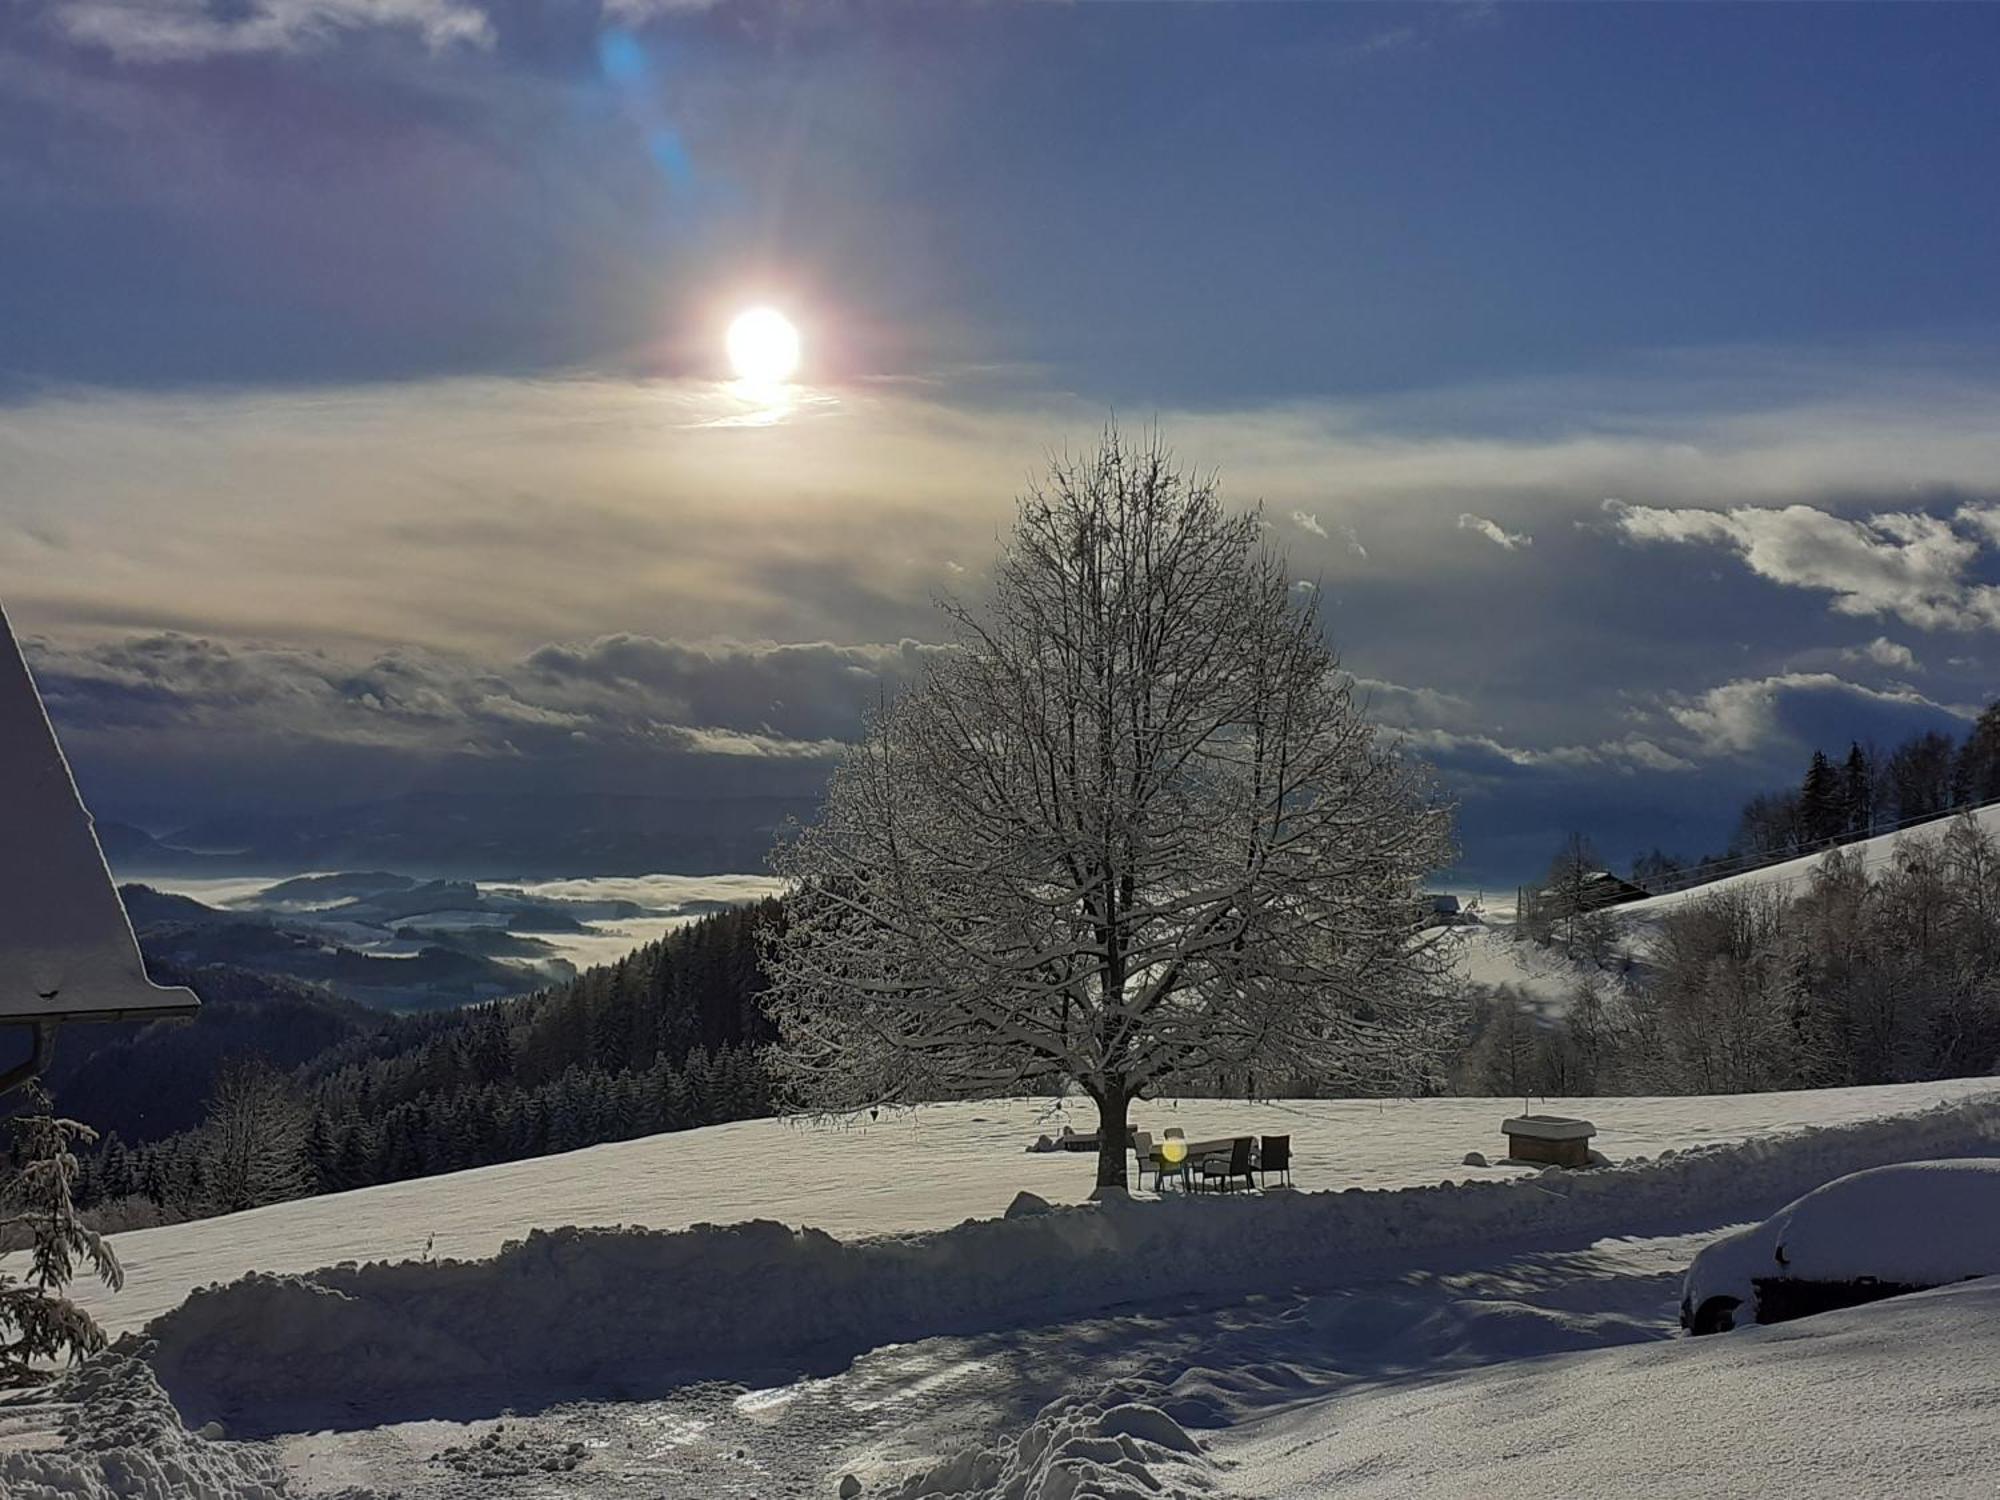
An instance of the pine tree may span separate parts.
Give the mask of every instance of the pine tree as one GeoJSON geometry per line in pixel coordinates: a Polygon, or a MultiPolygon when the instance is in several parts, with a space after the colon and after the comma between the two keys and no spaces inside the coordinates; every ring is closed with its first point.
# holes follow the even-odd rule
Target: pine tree
{"type": "Polygon", "coordinates": [[[1978,805],[2000,798],[2000,701],[1982,711],[1959,751],[1954,770],[1954,793],[1957,803],[1978,805]]]}
{"type": "Polygon", "coordinates": [[[350,1122],[342,1129],[329,1183],[324,1191],[343,1191],[371,1184],[375,1180],[371,1162],[372,1155],[366,1126],[358,1122],[350,1122]]]}
{"type": "Polygon", "coordinates": [[[106,1337],[91,1316],[63,1295],[81,1262],[113,1290],[122,1286],[123,1272],[109,1245],[76,1217],[73,1193],[78,1164],[75,1148],[93,1143],[96,1132],[76,1121],[54,1117],[47,1094],[32,1090],[34,1112],[14,1120],[20,1164],[0,1200],[17,1211],[0,1221],[0,1229],[26,1234],[30,1244],[30,1269],[24,1279],[0,1268],[0,1385],[18,1386],[43,1383],[50,1375],[41,1363],[61,1357],[75,1360],[105,1347],[106,1337]]]}
{"type": "Polygon", "coordinates": [[[99,1166],[98,1179],[101,1201],[114,1201],[131,1196],[136,1187],[132,1158],[122,1139],[114,1131],[107,1134],[99,1154],[99,1166]]]}
{"type": "Polygon", "coordinates": [[[311,1116],[304,1143],[304,1153],[307,1161],[310,1190],[316,1193],[334,1191],[337,1178],[337,1145],[330,1123],[324,1109],[315,1108],[311,1116]]]}
{"type": "Polygon", "coordinates": [[[1845,832],[1849,837],[1864,837],[1872,833],[1876,819],[1876,772],[1870,756],[1858,742],[1852,742],[1844,764],[1842,776],[1842,792],[1845,832]]]}
{"type": "Polygon", "coordinates": [[[1815,749],[1801,787],[1799,801],[1799,814],[1807,848],[1820,848],[1837,841],[1846,823],[1844,784],[1824,752],[1815,749]]]}

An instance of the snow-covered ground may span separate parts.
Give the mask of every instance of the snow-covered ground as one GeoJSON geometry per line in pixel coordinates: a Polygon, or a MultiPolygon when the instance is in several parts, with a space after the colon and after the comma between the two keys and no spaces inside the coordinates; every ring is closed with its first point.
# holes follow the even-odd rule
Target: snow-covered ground
{"type": "MultiPolygon", "coordinates": [[[[571,1153],[293,1202],[222,1218],[127,1233],[113,1240],[127,1271],[127,1286],[115,1297],[90,1288],[79,1298],[115,1332],[138,1327],[182,1301],[191,1288],[251,1271],[300,1272],[349,1260],[486,1257],[533,1229],[625,1225],[667,1229],[765,1219],[850,1238],[948,1227],[967,1219],[998,1217],[1023,1189],[1057,1205],[1083,1202],[1094,1185],[1095,1156],[1087,1153],[1030,1153],[1024,1149],[1037,1135],[1092,1124],[1088,1104],[1021,1099],[934,1105],[846,1126],[821,1127],[757,1120],[594,1147],[571,1153]]],[[[1133,1125],[1157,1134],[1177,1124],[1194,1140],[1238,1134],[1291,1134],[1300,1190],[1395,1189],[1520,1175],[1519,1168],[1463,1166],[1468,1151],[1499,1161],[1507,1148],[1500,1124],[1526,1101],[1446,1097],[1426,1100],[1164,1101],[1134,1106],[1133,1125]]],[[[1534,1102],[1537,1110],[1586,1115],[1598,1126],[1597,1148],[1616,1162],[1698,1144],[1741,1141],[1803,1126],[1848,1123],[1995,1090],[2000,1081],[1976,1079],[1881,1087],[1702,1098],[1602,1098],[1534,1102]]]]}
{"type": "MultiPolygon", "coordinates": [[[[1026,1141],[1057,1124],[1043,1100],[943,1106],[838,1132],[755,1121],[120,1236],[133,1285],[93,1304],[123,1328],[151,1318],[149,1362],[99,1377],[98,1391],[0,1422],[0,1494],[467,1500],[474,1497],[827,1495],[850,1472],[869,1497],[1053,1500],[1062,1497],[1510,1494],[1504,1455],[1526,1453],[1540,1493],[1732,1494],[1800,1473],[1791,1494],[1888,1493],[1868,1481],[1898,1461],[1926,1494],[1951,1494],[1972,1460],[1944,1445],[1951,1424],[1989,1467],[2000,1455],[1961,1371],[1923,1387],[1915,1355],[1889,1372],[1907,1387],[1871,1406],[1868,1341],[1826,1333],[1801,1369],[1763,1369],[1770,1330],[1672,1345],[1681,1273],[1704,1243],[1842,1172],[1909,1157],[2000,1156],[2000,1082],[1972,1081],[1807,1094],[1556,1103],[1590,1113],[1617,1168],[1574,1174],[1460,1166],[1467,1149],[1496,1151],[1510,1100],[1153,1104],[1139,1123],[1195,1135],[1286,1129],[1302,1152],[1298,1191],[1080,1206],[995,1220],[1018,1189],[1072,1204],[1089,1190],[1091,1157],[1025,1153],[1026,1141]],[[1871,1411],[1896,1422],[1843,1491],[1793,1428],[1824,1405],[1843,1425],[1838,1451],[1865,1443],[1871,1411]],[[122,1446],[52,1451],[54,1425],[94,1431],[90,1407],[124,1412],[122,1446]],[[219,1418],[238,1442],[163,1431],[152,1370],[194,1424],[219,1418]],[[181,1300],[192,1284],[369,1258],[404,1262],[253,1279],[181,1300]],[[1707,1448],[1679,1443],[1689,1415],[1736,1424],[1707,1448]],[[538,1226],[623,1222],[651,1231],[553,1228],[494,1258],[496,1244],[538,1226]],[[740,1220],[759,1217],[835,1228],[843,1238],[740,1220]],[[168,1473],[150,1491],[106,1476],[168,1473]]],[[[1909,1303],[1889,1315],[1912,1351],[1930,1314],[1909,1303]]]]}
{"type": "Polygon", "coordinates": [[[1420,1383],[1391,1382],[1273,1416],[1219,1443],[1235,1494],[1272,1500],[1425,1500],[1444,1495],[1526,1500],[1555,1496],[1758,1497],[1817,1500],[1920,1495],[1937,1499],[1994,1495],[2000,1448],[2000,1405],[1992,1398],[2000,1348],[2000,1283],[1987,1281],[1731,1335],[1516,1361],[1420,1383]]]}

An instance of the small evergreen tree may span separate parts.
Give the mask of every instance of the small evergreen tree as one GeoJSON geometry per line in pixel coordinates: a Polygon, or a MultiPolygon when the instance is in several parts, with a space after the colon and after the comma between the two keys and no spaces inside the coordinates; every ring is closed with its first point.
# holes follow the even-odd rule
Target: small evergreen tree
{"type": "Polygon", "coordinates": [[[107,1338],[92,1317],[63,1295],[81,1262],[114,1291],[123,1284],[123,1272],[109,1245],[76,1216],[73,1193],[78,1167],[76,1148],[94,1143],[95,1132],[79,1122],[53,1116],[48,1096],[36,1088],[33,1113],[15,1119],[20,1165],[0,1198],[13,1212],[0,1221],[0,1229],[26,1232],[30,1241],[30,1269],[23,1279],[0,1267],[0,1387],[41,1384],[49,1375],[37,1362],[63,1357],[74,1359],[102,1350],[107,1338]]]}

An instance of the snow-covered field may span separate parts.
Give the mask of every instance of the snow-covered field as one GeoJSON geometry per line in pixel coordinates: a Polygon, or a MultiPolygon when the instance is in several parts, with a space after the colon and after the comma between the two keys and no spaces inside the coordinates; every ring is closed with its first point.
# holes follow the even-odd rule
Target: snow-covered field
{"type": "Polygon", "coordinates": [[[1092,1158],[1021,1149],[1058,1123],[1045,1100],[940,1106],[838,1132],[754,1121],[120,1236],[132,1284],[92,1304],[120,1328],[150,1321],[150,1363],[108,1364],[92,1392],[0,1416],[0,1495],[210,1499],[343,1494],[350,1500],[601,1495],[752,1497],[827,1495],[850,1472],[868,1495],[1014,1500],[1191,1496],[1978,1493],[2000,1452],[1989,1407],[2000,1308],[1989,1297],[1921,1298],[1789,1327],[1672,1343],[1681,1272],[1705,1242],[1840,1173],[1895,1159],[2000,1154],[2000,1081],[1986,1080],[1788,1095],[1558,1102],[1596,1119],[1612,1169],[1547,1175],[1460,1165],[1468,1149],[1497,1155],[1512,1100],[1152,1104],[1141,1126],[1294,1135],[1299,1190],[1070,1207],[996,1220],[1019,1189],[1072,1205],[1089,1191],[1092,1158]],[[172,1433],[152,1371],[194,1424],[218,1418],[238,1442],[172,1433]],[[120,1414],[98,1452],[50,1450],[55,1425],[96,1432],[101,1410],[120,1414]],[[392,1261],[299,1277],[265,1275],[182,1301],[193,1284],[371,1258],[392,1261]],[[1940,1375],[1921,1356],[1932,1339],[1957,1365],[1940,1375]],[[556,1226],[649,1223],[623,1233],[556,1226]],[[549,1228],[495,1259],[499,1242],[549,1228]]]}
{"type": "MultiPolygon", "coordinates": [[[[594,1147],[561,1155],[293,1202],[222,1218],[129,1233],[114,1239],[129,1279],[116,1297],[89,1290],[80,1299],[112,1330],[134,1329],[180,1302],[193,1287],[249,1271],[298,1272],[347,1260],[486,1257],[535,1228],[631,1225],[662,1229],[766,1219],[850,1238],[948,1227],[967,1219],[998,1217],[1023,1189],[1057,1205],[1083,1202],[1094,1185],[1095,1156],[1087,1153],[1028,1153],[1036,1135],[1092,1125],[1088,1104],[1021,1099],[930,1106],[846,1126],[821,1127],[757,1120],[594,1147]]],[[[1520,1175],[1518,1168],[1466,1168],[1468,1151],[1499,1161],[1506,1152],[1500,1124],[1525,1101],[1448,1097],[1428,1100],[1164,1101],[1134,1106],[1133,1125],[1158,1135],[1177,1124],[1194,1140],[1241,1134],[1293,1136],[1295,1184],[1303,1191],[1405,1188],[1520,1175]]],[[[1994,1079],[1935,1083],[1759,1095],[1535,1101],[1536,1110],[1586,1115],[1598,1126],[1597,1148],[1616,1162],[1702,1143],[1729,1143],[1808,1125],[1850,1123],[2000,1088],[1994,1079]]]]}

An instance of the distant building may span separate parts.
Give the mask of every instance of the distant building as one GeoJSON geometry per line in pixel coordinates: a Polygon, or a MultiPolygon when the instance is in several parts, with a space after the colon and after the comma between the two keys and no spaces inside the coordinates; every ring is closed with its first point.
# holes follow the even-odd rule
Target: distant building
{"type": "Polygon", "coordinates": [[[1426,891],[1421,898],[1424,909],[1419,923],[1420,927],[1430,927],[1473,924],[1479,921],[1475,913],[1465,910],[1456,894],[1426,891]]]}
{"type": "Polygon", "coordinates": [[[1649,894],[1646,890],[1607,871],[1600,870],[1584,874],[1572,884],[1567,882],[1546,887],[1536,893],[1535,899],[1542,912],[1549,917],[1560,917],[1587,912],[1646,898],[1649,894]]]}

